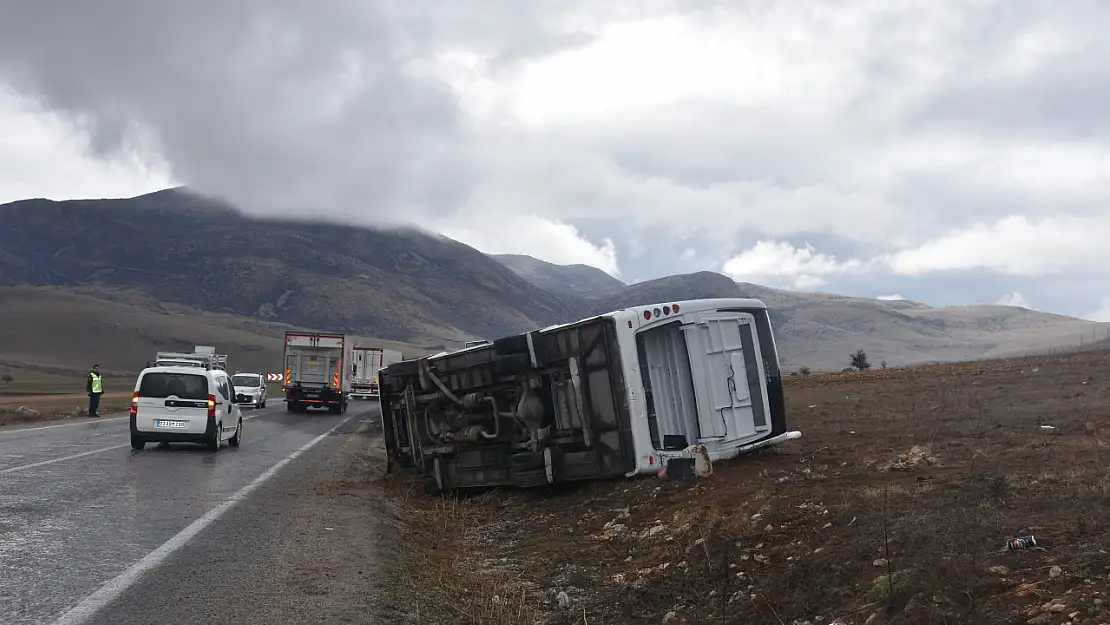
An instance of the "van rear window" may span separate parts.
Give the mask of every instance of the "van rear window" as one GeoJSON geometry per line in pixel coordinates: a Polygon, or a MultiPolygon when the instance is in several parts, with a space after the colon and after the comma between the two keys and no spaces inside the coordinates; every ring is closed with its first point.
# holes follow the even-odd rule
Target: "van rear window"
{"type": "Polygon", "coordinates": [[[174,396],[183,399],[206,400],[208,396],[208,380],[204,375],[158,372],[151,372],[144,376],[140,385],[139,396],[149,398],[163,398],[174,396]]]}

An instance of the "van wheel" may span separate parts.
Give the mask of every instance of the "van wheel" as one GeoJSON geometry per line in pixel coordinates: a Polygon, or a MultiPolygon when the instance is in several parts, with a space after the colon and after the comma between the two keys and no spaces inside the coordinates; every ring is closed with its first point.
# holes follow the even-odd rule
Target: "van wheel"
{"type": "Polygon", "coordinates": [[[222,422],[217,424],[212,435],[205,444],[209,450],[216,451],[220,450],[222,422]]]}
{"type": "Polygon", "coordinates": [[[293,411],[293,407],[292,403],[288,402],[286,404],[286,412],[288,413],[292,413],[293,411]]]}
{"type": "Polygon", "coordinates": [[[130,441],[131,441],[131,447],[136,450],[141,450],[145,448],[146,441],[132,434],[130,441]]]}
{"type": "Polygon", "coordinates": [[[239,447],[241,442],[242,434],[242,419],[240,419],[237,426],[236,431],[233,437],[228,441],[230,446],[235,447],[239,447]]]}

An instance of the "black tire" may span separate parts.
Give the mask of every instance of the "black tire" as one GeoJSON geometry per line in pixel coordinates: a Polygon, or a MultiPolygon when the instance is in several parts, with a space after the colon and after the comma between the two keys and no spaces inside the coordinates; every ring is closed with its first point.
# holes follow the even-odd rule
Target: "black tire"
{"type": "Polygon", "coordinates": [[[342,405],[333,405],[329,407],[329,412],[334,415],[342,414],[342,405]]]}
{"type": "Polygon", "coordinates": [[[238,423],[237,428],[235,434],[228,442],[230,446],[238,448],[241,444],[242,430],[243,424],[241,418],[238,423]]]}
{"type": "Polygon", "coordinates": [[[131,447],[135,450],[143,450],[147,442],[141,438],[131,434],[131,447]]]}
{"type": "Polygon", "coordinates": [[[287,412],[290,413],[294,412],[293,405],[291,402],[287,402],[286,405],[287,412]]]}
{"type": "Polygon", "coordinates": [[[221,442],[220,438],[222,427],[222,422],[217,424],[211,437],[205,443],[207,448],[212,451],[219,451],[221,442]]]}

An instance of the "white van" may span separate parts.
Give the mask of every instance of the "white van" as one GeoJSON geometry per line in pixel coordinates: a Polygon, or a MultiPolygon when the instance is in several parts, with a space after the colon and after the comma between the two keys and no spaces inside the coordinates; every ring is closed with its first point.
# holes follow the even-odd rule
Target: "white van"
{"type": "Polygon", "coordinates": [[[140,373],[134,389],[130,411],[130,432],[132,449],[142,450],[147,442],[169,443],[182,442],[205,444],[210,450],[218,450],[225,439],[231,446],[239,447],[242,437],[242,417],[230,378],[225,371],[192,366],[157,366],[145,369],[140,373]]]}

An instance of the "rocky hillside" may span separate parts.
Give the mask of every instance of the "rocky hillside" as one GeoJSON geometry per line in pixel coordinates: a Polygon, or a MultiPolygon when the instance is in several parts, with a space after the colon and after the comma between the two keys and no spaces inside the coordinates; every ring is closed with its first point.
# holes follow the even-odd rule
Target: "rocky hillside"
{"type": "MultiPolygon", "coordinates": [[[[749,297],[761,299],[769,306],[783,364],[793,370],[805,366],[815,370],[838,370],[849,365],[849,354],[863,348],[876,368],[884,361],[893,366],[936,361],[956,361],[1022,355],[1081,348],[1108,336],[1110,324],[1101,324],[1022,308],[990,305],[936,308],[918,302],[878,300],[821,293],[801,293],[736,282],[721,274],[702,272],[636,283],[620,290],[587,299],[586,310],[592,314],[645,303],[709,297],[749,297]]],[[[557,272],[548,272],[547,280],[557,277],[557,272]]]]}
{"type": "Polygon", "coordinates": [[[647,303],[718,297],[740,297],[744,296],[736,282],[722,275],[710,272],[697,272],[699,273],[677,275],[636,283],[620,290],[588,298],[588,312],[594,314],[647,303]]]}
{"type": "Polygon", "coordinates": [[[503,254],[492,257],[525,279],[551,293],[579,298],[588,297],[599,297],[623,289],[626,284],[597,268],[582,264],[566,265],[557,265],[525,255],[503,254]]]}
{"type": "Polygon", "coordinates": [[[461,340],[474,336],[493,336],[569,319],[578,313],[579,307],[538,287],[479,251],[447,238],[413,230],[380,231],[332,225],[251,219],[217,202],[175,189],[129,199],[68,201],[28,200],[0,206],[0,285],[73,286],[95,285],[136,291],[156,300],[183,304],[209,311],[419,343],[461,340]]]}
{"type": "MultiPolygon", "coordinates": [[[[90,336],[114,336],[136,324],[149,329],[148,338],[180,327],[171,339],[186,345],[205,332],[187,325],[198,319],[239,331],[246,324],[264,324],[248,330],[252,337],[229,335],[221,341],[258,347],[269,343],[252,335],[277,336],[273,324],[340,331],[426,346],[455,345],[475,337],[490,338],[638,304],[708,297],[756,296],[770,305],[784,365],[837,370],[847,365],[849,352],[863,348],[876,366],[884,360],[893,365],[1041,352],[1107,337],[1103,325],[1016,308],[995,306],[936,308],[913,302],[891,302],[824,294],[787,292],[740,282],[707,271],[627,285],[590,267],[553,265],[524,256],[491,257],[451,239],[415,230],[383,231],[317,223],[251,219],[216,201],[176,188],[131,199],[66,201],[28,200],[0,206],[0,288],[4,296],[31,300],[0,338],[0,357],[34,358],[34,345],[13,349],[23,336],[62,335],[65,328],[74,328],[76,358],[90,336]],[[10,288],[53,288],[48,296],[10,288]],[[84,320],[118,324],[109,328],[84,324],[84,320]],[[67,316],[51,317],[51,306],[67,311],[67,316]],[[175,309],[176,318],[166,317],[166,307],[175,309]],[[128,309],[104,307],[105,300],[128,309]],[[62,303],[60,292],[75,297],[62,303]]],[[[150,343],[136,339],[136,354],[149,352],[150,343]]]]}

